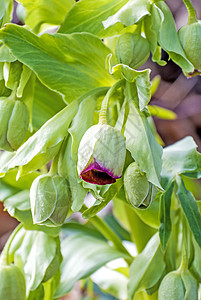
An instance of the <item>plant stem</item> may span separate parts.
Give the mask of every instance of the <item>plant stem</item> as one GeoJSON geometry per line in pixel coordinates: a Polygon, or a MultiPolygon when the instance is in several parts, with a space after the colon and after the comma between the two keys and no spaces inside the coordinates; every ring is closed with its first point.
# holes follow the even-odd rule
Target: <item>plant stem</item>
{"type": "MultiPolygon", "coordinates": [[[[97,216],[95,216],[91,218],[87,221],[90,223],[108,240],[111,241],[116,248],[118,250],[122,252],[128,256],[128,258],[125,258],[125,260],[128,264],[129,265],[132,263],[133,259],[131,255],[128,251],[123,245],[121,240],[111,229],[106,223],[105,221],[97,216]]],[[[84,205],[83,206],[81,210],[82,212],[88,208],[84,205]]]]}
{"type": "Polygon", "coordinates": [[[113,93],[120,87],[121,87],[124,82],[124,79],[121,79],[118,81],[110,88],[105,97],[103,100],[101,107],[100,113],[99,116],[99,124],[107,124],[107,109],[109,100],[113,93]]]}
{"type": "Polygon", "coordinates": [[[3,249],[0,260],[0,265],[9,265],[9,252],[11,244],[16,235],[23,226],[22,223],[18,225],[11,234],[9,238],[6,243],[6,244],[3,249]]]}
{"type": "Polygon", "coordinates": [[[191,1],[192,0],[183,0],[184,3],[188,11],[189,15],[188,22],[187,24],[189,25],[197,22],[197,18],[195,9],[191,1]]]}

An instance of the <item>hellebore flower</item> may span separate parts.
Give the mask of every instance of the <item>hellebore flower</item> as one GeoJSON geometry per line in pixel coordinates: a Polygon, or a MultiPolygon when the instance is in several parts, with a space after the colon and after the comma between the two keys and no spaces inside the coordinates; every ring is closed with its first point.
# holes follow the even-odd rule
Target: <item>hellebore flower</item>
{"type": "Polygon", "coordinates": [[[124,185],[126,197],[127,199],[131,204],[132,205],[137,208],[147,208],[151,203],[154,198],[155,198],[157,191],[156,187],[147,180],[146,174],[142,172],[136,162],[132,162],[128,167],[125,172],[124,177],[124,185]]]}
{"type": "Polygon", "coordinates": [[[71,196],[69,188],[66,179],[58,175],[44,174],[46,175],[41,175],[36,178],[33,182],[30,191],[30,198],[33,221],[35,224],[51,226],[58,226],[63,224],[67,215],[71,202],[71,196]]]}
{"type": "Polygon", "coordinates": [[[116,129],[109,125],[104,124],[104,125],[99,124],[91,127],[86,131],[80,143],[78,151],[78,163],[77,167],[79,176],[85,181],[94,184],[102,185],[114,183],[117,179],[121,177],[124,165],[126,153],[126,147],[124,138],[120,131],[116,129]]]}

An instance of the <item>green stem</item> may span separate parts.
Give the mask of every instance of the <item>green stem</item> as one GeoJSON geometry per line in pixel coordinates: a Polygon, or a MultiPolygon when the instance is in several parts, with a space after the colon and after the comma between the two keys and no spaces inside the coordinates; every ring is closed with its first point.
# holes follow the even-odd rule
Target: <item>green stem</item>
{"type": "Polygon", "coordinates": [[[195,9],[191,1],[192,0],[183,0],[184,3],[188,11],[189,15],[188,22],[187,24],[189,25],[197,22],[197,18],[195,9]]]}
{"type": "Polygon", "coordinates": [[[1,255],[0,261],[0,265],[7,265],[11,264],[9,262],[9,253],[10,247],[12,243],[12,242],[16,235],[23,226],[22,224],[23,223],[19,224],[11,234],[5,245],[1,255]]]}
{"type": "MultiPolygon", "coordinates": [[[[128,263],[129,266],[132,263],[133,259],[131,255],[128,251],[123,245],[121,240],[111,229],[105,222],[105,221],[98,217],[99,216],[95,216],[91,218],[87,221],[90,223],[108,240],[111,241],[116,248],[118,250],[122,252],[128,256],[129,257],[124,260],[128,263]]],[[[81,210],[81,212],[85,211],[87,208],[84,204],[81,210]]]]}
{"type": "Polygon", "coordinates": [[[179,268],[180,271],[186,269],[188,269],[188,239],[187,234],[188,236],[188,230],[186,220],[184,215],[180,216],[182,217],[182,257],[181,264],[179,268]]]}
{"type": "Polygon", "coordinates": [[[99,124],[107,124],[107,109],[109,100],[112,95],[117,89],[123,85],[124,81],[124,79],[121,79],[115,83],[108,91],[105,97],[102,102],[101,108],[99,116],[99,124]]]}

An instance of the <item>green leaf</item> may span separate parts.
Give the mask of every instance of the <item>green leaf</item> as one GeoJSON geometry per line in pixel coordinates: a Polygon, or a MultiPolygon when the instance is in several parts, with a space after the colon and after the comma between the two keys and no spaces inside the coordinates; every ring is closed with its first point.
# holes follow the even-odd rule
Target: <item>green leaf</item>
{"type": "Polygon", "coordinates": [[[160,279],[165,269],[165,264],[160,246],[160,242],[158,234],[155,234],[148,243],[143,251],[136,257],[131,265],[130,270],[130,276],[128,284],[128,294],[129,300],[132,300],[136,292],[153,287],[160,279]]]}
{"type": "Polygon", "coordinates": [[[105,20],[110,16],[118,11],[128,0],[101,0],[97,1],[89,0],[83,0],[76,3],[67,14],[59,30],[60,33],[86,32],[92,33],[100,37],[106,37],[112,35],[122,29],[124,27],[120,24],[116,24],[118,25],[113,28],[105,30],[104,31],[104,27],[102,23],[105,20]]]}
{"type": "Polygon", "coordinates": [[[0,62],[13,62],[17,59],[11,54],[11,52],[8,47],[3,44],[4,43],[0,43],[0,62]]]}
{"type": "Polygon", "coordinates": [[[0,172],[4,173],[8,171],[8,170],[17,166],[23,166],[21,171],[26,172],[32,171],[37,169],[49,162],[52,157],[56,154],[61,143],[64,138],[67,134],[67,130],[71,121],[75,115],[78,108],[78,104],[75,100],[51,119],[46,122],[36,133],[32,136],[19,148],[14,156],[1,168],[0,172]]]}
{"type": "Polygon", "coordinates": [[[57,243],[55,239],[42,232],[36,231],[26,231],[25,236],[21,245],[17,250],[14,255],[14,260],[17,265],[24,269],[26,284],[27,291],[36,289],[44,278],[46,271],[56,254],[57,243]]]}
{"type": "Polygon", "coordinates": [[[128,26],[132,25],[136,23],[146,15],[150,15],[150,2],[147,0],[129,0],[117,13],[111,16],[106,20],[104,21],[103,22],[104,27],[107,28],[119,22],[126,26],[128,26]]]}
{"type": "Polygon", "coordinates": [[[127,148],[130,151],[133,158],[137,163],[140,167],[141,171],[146,173],[148,181],[149,181],[161,189],[160,180],[160,174],[162,162],[161,158],[162,154],[162,147],[158,144],[153,136],[146,117],[144,112],[139,112],[132,101],[129,101],[129,106],[130,108],[125,128],[124,134],[126,138],[126,142],[127,148]]]}
{"type": "Polygon", "coordinates": [[[117,258],[121,257],[125,257],[125,255],[110,246],[104,241],[93,236],[88,235],[83,232],[83,233],[70,236],[63,240],[61,244],[61,250],[63,257],[63,261],[61,265],[61,277],[59,285],[54,296],[58,298],[68,293],[73,287],[75,283],[79,280],[87,277],[104,265],[108,262],[117,258]]]}
{"type": "Polygon", "coordinates": [[[115,81],[105,68],[105,57],[109,54],[110,50],[103,44],[101,40],[91,34],[83,33],[77,33],[70,35],[55,34],[55,35],[44,34],[39,37],[22,27],[11,24],[8,24],[7,27],[2,29],[0,33],[0,38],[11,50],[17,59],[22,62],[34,71],[40,80],[51,89],[64,95],[68,103],[72,101],[81,95],[92,89],[103,86],[111,86],[115,81]]]}
{"type": "Polygon", "coordinates": [[[165,251],[170,235],[172,226],[171,223],[170,211],[171,205],[171,197],[173,192],[174,184],[173,182],[168,189],[162,194],[160,201],[160,222],[159,233],[162,249],[165,251]]]}
{"type": "Polygon", "coordinates": [[[188,222],[190,228],[195,238],[195,239],[200,247],[201,249],[201,215],[199,211],[199,208],[193,195],[190,191],[186,190],[185,186],[181,178],[177,176],[177,180],[178,190],[177,192],[182,208],[188,222]]]}
{"type": "Polygon", "coordinates": [[[65,104],[62,97],[59,93],[53,91],[48,88],[43,84],[36,78],[34,92],[33,113],[33,127],[36,131],[37,130],[45,123],[57,113],[65,107],[65,104]]]}
{"type": "Polygon", "coordinates": [[[74,0],[62,0],[64,1],[56,0],[38,0],[37,2],[30,0],[17,0],[17,2],[21,3],[24,7],[26,11],[26,16],[25,21],[28,26],[36,33],[39,33],[42,25],[47,24],[56,25],[60,25],[64,18],[66,14],[73,4],[75,3],[74,0]]]}
{"type": "Polygon", "coordinates": [[[189,73],[194,71],[194,67],[187,58],[180,43],[177,33],[175,25],[174,19],[171,12],[168,7],[164,2],[160,1],[159,3],[153,5],[153,9],[157,10],[159,12],[156,12],[160,15],[161,21],[161,25],[160,27],[158,40],[161,47],[168,53],[170,58],[177,64],[186,72],[189,73]]]}
{"type": "Polygon", "coordinates": [[[169,183],[176,175],[183,174],[190,177],[199,178],[201,175],[201,154],[196,150],[197,146],[192,137],[185,137],[185,138],[168,147],[164,148],[163,155],[162,160],[163,158],[162,171],[161,175],[162,177],[162,184],[165,188],[169,183]]]}

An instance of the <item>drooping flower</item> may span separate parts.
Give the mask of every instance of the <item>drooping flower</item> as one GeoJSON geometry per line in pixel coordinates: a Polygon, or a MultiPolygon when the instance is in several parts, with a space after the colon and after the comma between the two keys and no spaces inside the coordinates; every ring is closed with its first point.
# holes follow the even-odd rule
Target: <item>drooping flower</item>
{"type": "Polygon", "coordinates": [[[121,177],[124,165],[126,153],[126,147],[124,138],[120,131],[109,125],[103,124],[99,124],[93,126],[88,129],[82,138],[79,146],[78,153],[78,163],[77,167],[79,176],[85,181],[94,184],[102,185],[114,183],[117,179],[121,177]]]}

